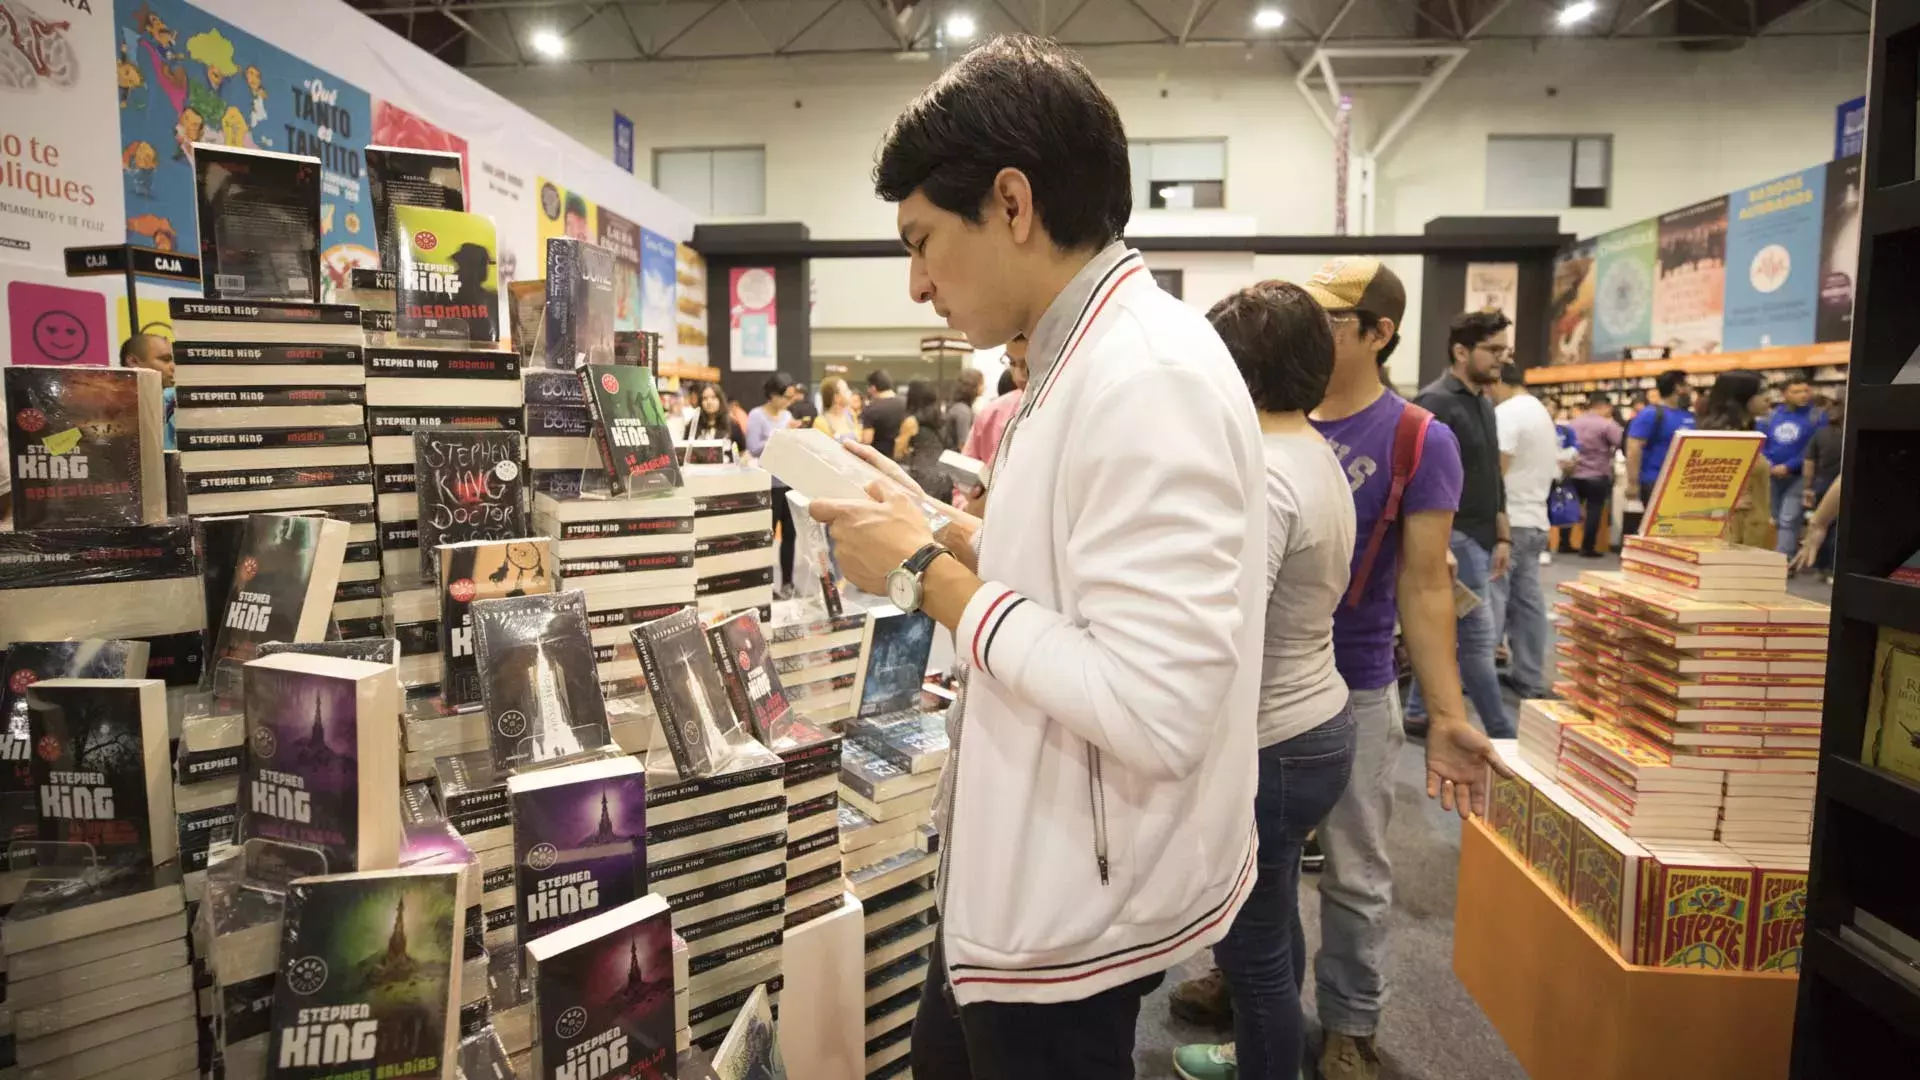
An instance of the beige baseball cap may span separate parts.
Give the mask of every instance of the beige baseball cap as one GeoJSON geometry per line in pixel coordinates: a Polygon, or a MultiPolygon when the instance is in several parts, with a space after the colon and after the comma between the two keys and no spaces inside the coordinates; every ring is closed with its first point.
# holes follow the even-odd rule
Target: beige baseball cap
{"type": "Polygon", "coordinates": [[[1342,257],[1328,261],[1303,283],[1303,288],[1331,314],[1357,309],[1392,320],[1396,326],[1403,323],[1406,305],[1406,292],[1400,279],[1377,259],[1369,257],[1342,257]]]}

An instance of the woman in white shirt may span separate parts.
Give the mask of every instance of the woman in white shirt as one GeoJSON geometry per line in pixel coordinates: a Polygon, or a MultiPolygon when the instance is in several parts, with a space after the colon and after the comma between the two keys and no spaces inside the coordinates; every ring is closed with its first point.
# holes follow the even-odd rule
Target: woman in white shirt
{"type": "Polygon", "coordinates": [[[1334,367],[1334,345],[1326,314],[1307,292],[1292,284],[1269,281],[1241,291],[1218,303],[1208,315],[1244,376],[1259,414],[1267,476],[1266,630],[1258,720],[1259,780],[1254,809],[1259,843],[1258,880],[1225,939],[1214,947],[1234,1004],[1235,1043],[1181,1046],[1175,1054],[1176,1071],[1188,1080],[1293,1080],[1301,1066],[1304,1025],[1299,995],[1308,961],[1297,907],[1301,847],[1345,790],[1351,772],[1355,734],[1346,685],[1333,664],[1333,614],[1347,588],[1355,538],[1355,510],[1348,480],[1333,451],[1306,419],[1324,395],[1334,367]]]}

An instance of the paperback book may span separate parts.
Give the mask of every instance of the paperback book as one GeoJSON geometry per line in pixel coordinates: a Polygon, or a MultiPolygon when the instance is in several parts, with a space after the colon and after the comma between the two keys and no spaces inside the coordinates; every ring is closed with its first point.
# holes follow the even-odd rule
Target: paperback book
{"type": "Polygon", "coordinates": [[[192,146],[204,297],[216,301],[276,301],[315,302],[320,301],[321,163],[317,158],[197,143],[192,146]]]}
{"type": "Polygon", "coordinates": [[[555,236],[547,241],[546,303],[544,312],[545,367],[569,372],[587,364],[611,365],[615,362],[614,339],[616,312],[613,254],[609,249],[581,240],[555,236]]]}
{"type": "Polygon", "coordinates": [[[526,949],[538,1012],[532,1063],[537,1080],[570,1080],[579,1076],[600,1080],[664,1080],[675,1076],[675,990],[670,913],[665,898],[651,894],[530,942],[526,949]]]}
{"type": "Polygon", "coordinates": [[[439,638],[443,663],[442,692],[446,703],[456,707],[480,703],[481,692],[471,607],[474,601],[551,593],[555,586],[549,540],[543,538],[508,540],[487,540],[445,545],[437,549],[440,596],[439,638]]]}
{"type": "Polygon", "coordinates": [[[33,776],[38,802],[40,839],[55,844],[87,845],[95,858],[106,864],[139,868],[157,866],[173,858],[177,850],[164,683],[146,679],[49,679],[26,688],[30,736],[34,749],[33,776]]]}
{"type": "Polygon", "coordinates": [[[512,803],[519,940],[524,943],[641,898],[646,892],[645,832],[645,771],[638,758],[622,755],[516,774],[506,782],[512,803]]]}
{"type": "Polygon", "coordinates": [[[738,613],[708,628],[709,642],[723,679],[734,714],[765,745],[770,747],[784,738],[791,724],[792,708],[771,662],[757,612],[749,610],[738,613]]]}
{"type": "Polygon", "coordinates": [[[858,683],[858,716],[873,717],[911,707],[916,703],[925,674],[933,640],[934,622],[922,612],[907,613],[891,607],[874,611],[871,618],[871,639],[858,683]]]}
{"type": "Polygon", "coordinates": [[[401,338],[456,342],[496,342],[500,337],[497,242],[493,221],[483,216],[451,210],[401,205],[393,208],[392,216],[398,266],[395,333],[401,338]]]}
{"type": "Polygon", "coordinates": [[[230,589],[214,637],[211,663],[207,667],[206,685],[220,702],[236,701],[241,689],[241,667],[259,654],[260,647],[269,641],[319,641],[325,636],[345,554],[349,525],[329,518],[294,514],[256,514],[248,517],[234,565],[230,589]]]}
{"type": "Polygon", "coordinates": [[[420,207],[456,211],[465,210],[461,156],[455,152],[369,145],[363,151],[382,268],[392,270],[400,264],[394,240],[392,210],[398,206],[420,207]]]}
{"type": "Polygon", "coordinates": [[[327,872],[385,869],[395,866],[400,846],[398,684],[393,666],[310,655],[286,654],[266,657],[245,665],[246,752],[242,768],[240,837],[312,849],[324,855],[327,872]]]}
{"type": "Polygon", "coordinates": [[[444,544],[486,540],[503,540],[528,535],[527,497],[521,465],[523,438],[518,432],[430,428],[414,432],[415,479],[422,574],[433,575],[437,548],[444,544]]]}
{"type": "Polygon", "coordinates": [[[330,657],[371,663],[393,665],[399,662],[399,641],[394,638],[376,636],[332,641],[295,643],[271,642],[263,645],[260,651],[261,656],[289,653],[330,657]]]}
{"type": "Polygon", "coordinates": [[[146,674],[149,648],[147,642],[93,639],[77,641],[15,642],[6,651],[0,667],[0,723],[4,723],[4,734],[0,741],[0,809],[0,852],[13,840],[31,841],[38,838],[39,824],[32,736],[26,691],[38,682],[59,679],[137,679],[146,674]]]}
{"type": "Polygon", "coordinates": [[[4,368],[4,395],[12,485],[14,529],[138,524],[159,521],[167,516],[162,388],[159,374],[136,368],[13,366],[4,368]]]}
{"type": "Polygon", "coordinates": [[[269,1073],[283,1080],[315,1080],[358,1075],[393,1080],[448,1077],[457,1058],[460,993],[460,943],[464,920],[458,867],[435,867],[299,878],[290,885],[280,943],[278,976],[273,998],[269,1073]]]}
{"type": "Polygon", "coordinates": [[[489,735],[496,766],[510,768],[572,756],[607,745],[610,740],[607,717],[597,678],[584,594],[579,590],[476,601],[471,606],[482,699],[490,724],[489,735]]]}
{"type": "Polygon", "coordinates": [[[735,727],[720,674],[711,654],[697,613],[690,608],[632,628],[630,633],[642,664],[647,685],[679,776],[684,780],[707,776],[724,767],[731,757],[725,734],[735,727]]]}
{"type": "Polygon", "coordinates": [[[652,371],[644,368],[590,363],[580,369],[584,395],[593,418],[594,434],[605,475],[614,492],[631,496],[669,491],[681,487],[681,474],[652,371]]]}
{"type": "Polygon", "coordinates": [[[756,986],[736,1017],[723,1040],[715,1051],[712,1068],[719,1080],[784,1080],[785,1072],[774,1025],[770,998],[766,984],[756,986]]]}

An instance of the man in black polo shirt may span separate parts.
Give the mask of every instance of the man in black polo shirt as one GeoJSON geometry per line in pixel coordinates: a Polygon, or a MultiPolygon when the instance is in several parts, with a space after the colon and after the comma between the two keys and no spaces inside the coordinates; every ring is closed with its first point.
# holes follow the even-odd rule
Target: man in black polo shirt
{"type": "MultiPolygon", "coordinates": [[[[1450,549],[1457,563],[1457,579],[1482,601],[1458,620],[1457,645],[1462,685],[1490,738],[1511,738],[1517,726],[1504,707],[1496,669],[1490,582],[1508,572],[1511,549],[1496,418],[1486,390],[1499,381],[1501,367],[1509,358],[1512,349],[1511,320],[1497,311],[1467,313],[1453,319],[1449,334],[1450,370],[1422,390],[1414,400],[1451,428],[1459,443],[1463,474],[1460,507],[1453,520],[1450,549]]],[[[1417,681],[1407,705],[1409,731],[1422,732],[1426,721],[1425,702],[1417,681]]]]}

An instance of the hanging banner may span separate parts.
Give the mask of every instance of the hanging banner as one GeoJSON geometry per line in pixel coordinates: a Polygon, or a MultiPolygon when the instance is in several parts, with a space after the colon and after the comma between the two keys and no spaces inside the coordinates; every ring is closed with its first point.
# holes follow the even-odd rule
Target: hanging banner
{"type": "Polygon", "coordinates": [[[1521,339],[1517,320],[1518,298],[1518,263],[1469,263],[1466,268],[1465,311],[1498,311],[1505,315],[1513,325],[1513,340],[1517,342],[1521,339]]]}
{"type": "Polygon", "coordinates": [[[1688,356],[1719,352],[1723,335],[1728,199],[1724,196],[1660,216],[1658,223],[1657,277],[1654,288],[1651,344],[1668,346],[1671,356],[1688,356]]]}
{"type": "MultiPolygon", "coordinates": [[[[117,181],[116,148],[103,133],[114,130],[115,98],[106,83],[112,69],[114,30],[111,5],[104,0],[92,5],[35,0],[31,7],[19,0],[0,2],[0,258],[58,266],[64,248],[115,243],[120,241],[122,199],[117,181]]],[[[130,92],[122,63],[120,101],[124,105],[130,92]]]]}
{"type": "Polygon", "coordinates": [[[1819,285],[1826,166],[1819,166],[1734,192],[1730,197],[1727,257],[1725,348],[1734,351],[1807,344],[1814,341],[1819,285]]]}
{"type": "Polygon", "coordinates": [[[1836,109],[1834,159],[1840,159],[1863,153],[1866,128],[1866,98],[1862,96],[1841,104],[1836,109]]]}
{"type": "Polygon", "coordinates": [[[1588,240],[1575,245],[1556,259],[1549,311],[1549,352],[1547,363],[1552,365],[1583,364],[1590,361],[1596,282],[1596,241],[1588,240]]]}
{"type": "Polygon", "coordinates": [[[1657,238],[1657,221],[1647,220],[1597,237],[1597,281],[1594,328],[1591,356],[1595,362],[1622,359],[1626,349],[1652,343],[1652,297],[1657,238]]]}
{"type": "Polygon", "coordinates": [[[1815,336],[1818,342],[1850,341],[1860,245],[1862,200],[1861,157],[1854,156],[1828,163],[1825,176],[1820,284],[1815,336]]]}
{"type": "Polygon", "coordinates": [[[614,258],[615,329],[619,331],[635,331],[640,329],[641,293],[640,276],[641,230],[638,225],[602,207],[597,209],[597,243],[613,251],[614,258]]]}
{"type": "Polygon", "coordinates": [[[772,371],[777,369],[777,321],[775,308],[776,294],[775,274],[773,268],[732,268],[729,277],[730,371],[772,371]]]}
{"type": "Polygon", "coordinates": [[[373,131],[371,98],[360,89],[179,0],[143,0],[117,5],[121,92],[120,122],[127,242],[165,249],[198,250],[190,144],[204,142],[313,156],[322,163],[322,268],[328,290],[345,287],[350,269],[379,265],[361,150],[373,131]]]}
{"type": "Polygon", "coordinates": [[[706,270],[703,256],[687,245],[679,243],[676,247],[676,326],[672,341],[677,362],[692,367],[706,367],[709,361],[706,270]]]}
{"type": "Polygon", "coordinates": [[[660,334],[664,342],[672,342],[675,322],[676,251],[674,243],[666,237],[650,230],[641,229],[640,271],[641,302],[640,315],[640,329],[660,334]]]}
{"type": "Polygon", "coordinates": [[[615,164],[629,173],[634,172],[634,126],[632,120],[616,110],[613,114],[613,157],[615,164]]]}

